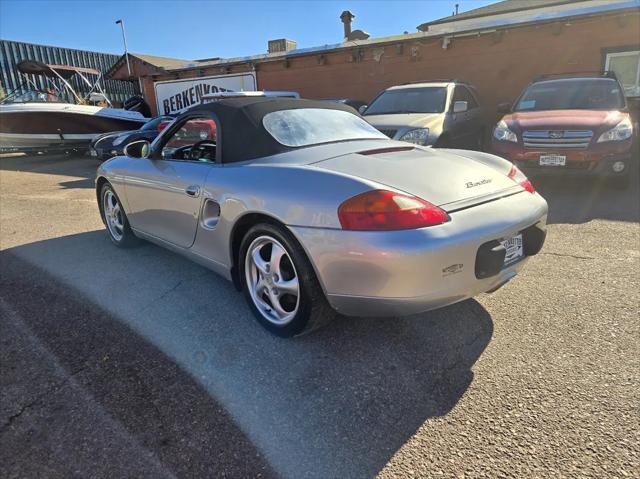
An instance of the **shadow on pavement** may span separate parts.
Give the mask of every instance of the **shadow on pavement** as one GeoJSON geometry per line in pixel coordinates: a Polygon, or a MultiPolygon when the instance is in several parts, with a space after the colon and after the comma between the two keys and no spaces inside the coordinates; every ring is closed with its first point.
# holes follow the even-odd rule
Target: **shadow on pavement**
{"type": "Polygon", "coordinates": [[[596,219],[635,222],[640,221],[640,179],[637,167],[631,174],[630,182],[628,188],[624,189],[602,179],[590,178],[539,176],[532,176],[531,179],[538,192],[548,201],[549,207],[548,224],[566,223],[575,224],[583,223],[596,219]]]}
{"type": "MultiPolygon", "coordinates": [[[[4,384],[2,413],[11,408],[20,412],[0,419],[0,462],[7,477],[101,477],[127,476],[148,477],[160,473],[150,467],[155,457],[162,466],[163,477],[277,477],[268,464],[220,405],[203,388],[157,348],[142,339],[126,326],[31,265],[5,252],[0,255],[0,288],[3,299],[36,336],[67,373],[65,380],[56,383],[33,358],[35,351],[15,349],[29,347],[15,340],[0,351],[0,384],[4,384]],[[102,409],[106,410],[134,439],[143,449],[135,449],[126,457],[108,457],[118,448],[108,442],[118,439],[110,429],[86,430],[87,424],[100,423],[99,419],[83,417],[83,413],[100,419],[102,409]],[[70,389],[71,378],[101,405],[88,414],[73,398],[61,396],[63,387],[70,389]],[[138,458],[151,464],[141,469],[138,458]],[[20,364],[11,364],[20,358],[20,364]]],[[[12,328],[0,322],[0,329],[9,332],[12,328]]]]}
{"type": "Polygon", "coordinates": [[[88,156],[76,155],[47,155],[23,156],[8,156],[0,157],[0,171],[24,172],[64,176],[80,177],[80,180],[72,180],[59,183],[64,189],[77,188],[94,188],[94,182],[96,175],[96,170],[102,162],[88,156]]]}
{"type": "Polygon", "coordinates": [[[95,189],[95,171],[93,176],[89,178],[84,179],[61,182],[58,184],[64,189],[71,189],[84,188],[95,189]]]}
{"type": "MultiPolygon", "coordinates": [[[[177,473],[182,466],[172,458],[184,455],[183,461],[204,465],[228,453],[219,444],[224,413],[216,410],[215,400],[223,406],[278,474],[288,477],[369,477],[378,472],[427,419],[445,414],[455,406],[473,379],[472,367],[492,337],[493,325],[489,313],[474,299],[426,314],[400,319],[340,319],[321,331],[297,339],[285,340],[268,335],[252,318],[242,296],[227,281],[177,255],[151,245],[124,252],[112,246],[102,230],[20,246],[2,253],[4,264],[18,264],[18,257],[54,273],[56,278],[87,298],[82,314],[65,314],[66,292],[35,271],[21,278],[17,273],[8,280],[27,309],[24,316],[37,336],[72,370],[81,360],[93,364],[98,376],[103,368],[109,369],[108,379],[84,382],[96,399],[177,473]],[[113,315],[94,313],[93,302],[113,315]],[[215,443],[210,448],[199,452],[201,441],[215,443]],[[113,360],[103,365],[97,360],[106,354],[113,360]],[[173,451],[165,460],[164,449],[173,451]]],[[[248,449],[231,427],[232,453],[247,454],[248,449]]]]}

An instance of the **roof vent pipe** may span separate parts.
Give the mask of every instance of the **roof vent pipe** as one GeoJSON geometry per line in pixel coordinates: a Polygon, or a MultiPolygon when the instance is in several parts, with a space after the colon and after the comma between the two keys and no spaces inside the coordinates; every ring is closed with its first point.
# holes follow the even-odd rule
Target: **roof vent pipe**
{"type": "Polygon", "coordinates": [[[349,11],[347,10],[342,12],[340,18],[343,24],[344,30],[344,38],[347,39],[350,37],[351,33],[351,25],[352,21],[355,16],[349,11]]]}

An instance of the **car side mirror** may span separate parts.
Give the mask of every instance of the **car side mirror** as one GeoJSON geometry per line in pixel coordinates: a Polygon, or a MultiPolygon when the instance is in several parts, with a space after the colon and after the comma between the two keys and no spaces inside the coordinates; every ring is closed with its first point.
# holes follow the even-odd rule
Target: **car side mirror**
{"type": "Polygon", "coordinates": [[[499,103],[497,107],[497,112],[501,114],[505,114],[510,113],[511,108],[511,104],[509,103],[499,103]]]}
{"type": "Polygon", "coordinates": [[[466,112],[468,109],[468,102],[466,101],[455,101],[453,107],[453,113],[459,113],[466,112]]]}
{"type": "Polygon", "coordinates": [[[366,110],[368,106],[369,105],[363,105],[358,108],[358,112],[362,115],[366,110]]]}
{"type": "Polygon", "coordinates": [[[147,158],[149,154],[150,150],[150,142],[146,140],[137,140],[126,145],[124,149],[124,153],[127,157],[134,158],[147,158]]]}

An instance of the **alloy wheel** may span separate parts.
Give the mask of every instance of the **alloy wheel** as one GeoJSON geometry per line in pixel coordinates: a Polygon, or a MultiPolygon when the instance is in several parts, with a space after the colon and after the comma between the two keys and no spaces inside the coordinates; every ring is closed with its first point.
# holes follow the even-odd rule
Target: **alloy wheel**
{"type": "Polygon", "coordinates": [[[103,208],[106,224],[110,234],[118,242],[122,240],[124,233],[124,224],[122,211],[118,200],[114,193],[111,190],[107,189],[103,197],[103,208]]]}
{"type": "Polygon", "coordinates": [[[298,275],[294,265],[288,253],[281,243],[269,236],[261,236],[253,240],[246,252],[245,263],[245,270],[246,284],[254,304],[263,317],[275,325],[282,326],[292,321],[298,312],[300,300],[300,285],[298,275]]]}

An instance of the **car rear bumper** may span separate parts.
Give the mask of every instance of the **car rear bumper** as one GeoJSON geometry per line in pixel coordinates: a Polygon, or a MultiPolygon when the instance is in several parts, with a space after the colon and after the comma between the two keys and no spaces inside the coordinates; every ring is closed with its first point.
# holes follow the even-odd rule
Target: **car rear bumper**
{"type": "Polygon", "coordinates": [[[524,266],[527,256],[516,263],[492,272],[489,276],[478,275],[477,263],[481,246],[485,243],[511,237],[534,225],[543,233],[538,236],[538,249],[526,245],[534,240],[524,238],[524,249],[534,255],[542,245],[546,228],[547,203],[540,195],[524,192],[481,205],[450,213],[451,221],[445,224],[421,229],[389,232],[362,232],[299,227],[290,227],[310,257],[330,304],[340,313],[353,316],[392,316],[412,314],[448,305],[500,287],[516,275],[524,266]]]}

